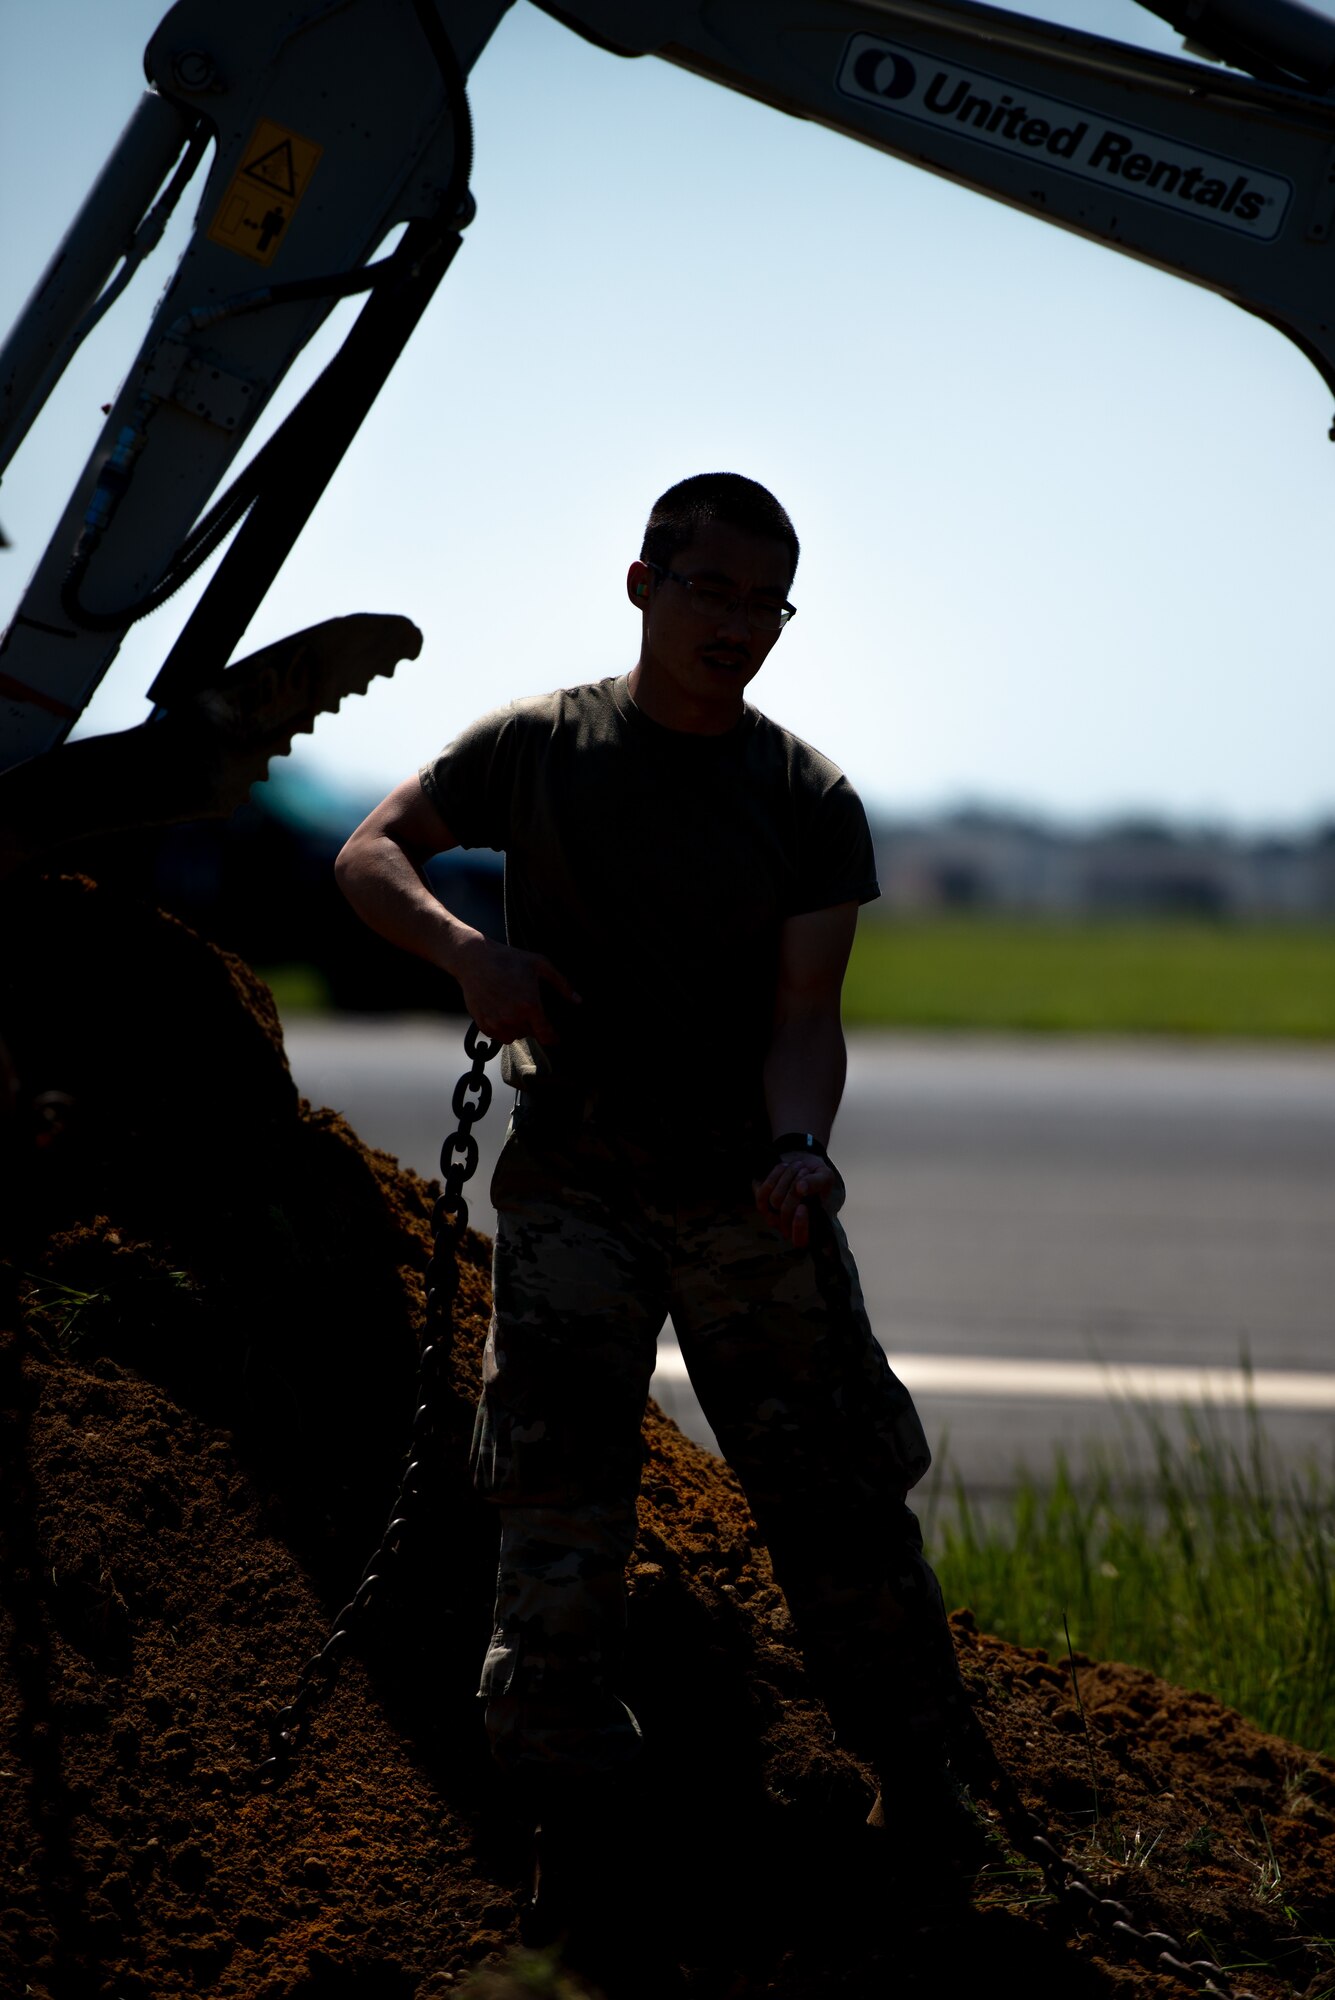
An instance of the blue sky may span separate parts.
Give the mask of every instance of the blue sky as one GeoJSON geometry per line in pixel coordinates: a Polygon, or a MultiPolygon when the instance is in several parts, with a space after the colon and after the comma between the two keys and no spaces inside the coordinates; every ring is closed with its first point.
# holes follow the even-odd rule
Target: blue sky
{"type": "MultiPolygon", "coordinates": [[[[638,635],[621,583],[655,493],[687,472],[729,466],[765,480],[790,509],[803,541],[795,621],[752,689],[759,705],[834,756],[881,811],[984,798],[1082,819],[1128,809],[1284,828],[1335,812],[1335,699],[1328,606],[1335,514],[1330,394],[1284,339],[1215,297],[655,61],[618,62],[520,2],[473,73],[478,218],[433,305],[251,629],[244,651],[337,612],[404,611],[426,632],[424,655],[301,739],[293,762],[385,790],[478,713],[513,696],[625,669],[638,635]]],[[[0,323],[13,318],[136,100],[143,46],[162,9],[133,0],[7,0],[0,150],[4,238],[0,323]]],[[[16,546],[0,562],[4,616],[18,597],[139,340],[198,196],[189,196],[179,225],[85,352],[0,487],[0,520],[16,546]]],[[[85,719],[85,728],[122,728],[145,715],[144,691],[194,598],[186,593],[133,633],[85,719]]],[[[1176,37],[1129,0],[1067,0],[1052,16],[1172,52],[1176,37]]],[[[345,307],[293,373],[275,416],[316,370],[353,309],[345,307]]]]}

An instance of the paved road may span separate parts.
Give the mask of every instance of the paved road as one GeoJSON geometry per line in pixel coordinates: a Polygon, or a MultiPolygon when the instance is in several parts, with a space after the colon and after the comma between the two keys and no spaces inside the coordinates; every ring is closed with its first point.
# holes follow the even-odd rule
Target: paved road
{"type": "MultiPolygon", "coordinates": [[[[849,1085],[833,1148],[851,1190],[845,1215],[875,1327],[919,1401],[932,1438],[978,1495],[1007,1486],[1018,1458],[1046,1467],[1056,1442],[1079,1452],[1083,1441],[1118,1429],[1104,1368],[1136,1368],[1121,1386],[1174,1403],[1185,1383],[1166,1369],[1236,1369],[1244,1353],[1258,1372],[1266,1426],[1289,1454],[1335,1449],[1335,1051],[1227,1046],[859,1035],[851,1038],[849,1085]]],[[[363,1137],[431,1174],[461,1058],[461,1030],[452,1023],[330,1021],[307,1017],[287,1025],[288,1052],[301,1090],[346,1112],[363,1137]]],[[[662,1340],[655,1392],[687,1430],[709,1441],[669,1330],[662,1340]]],[[[502,1105],[484,1133],[475,1221],[491,1227],[483,1191],[504,1131],[502,1105]]]]}

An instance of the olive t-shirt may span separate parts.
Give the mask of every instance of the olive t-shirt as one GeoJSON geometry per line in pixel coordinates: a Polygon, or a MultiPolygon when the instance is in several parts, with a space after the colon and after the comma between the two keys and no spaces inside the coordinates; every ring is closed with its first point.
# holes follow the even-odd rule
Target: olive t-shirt
{"type": "Polygon", "coordinates": [[[553,1005],[561,1042],[536,1056],[551,1078],[657,1122],[718,1125],[763,1117],[762,1064],[770,1033],[779,927],[788,916],[879,896],[867,818],[856,792],[833,762],[750,706],[728,733],[709,737],[665,728],[636,707],[625,675],[518,701],[480,718],[420,771],[422,786],[461,846],[503,850],[507,941],[547,956],[582,997],[580,1007],[553,1005]]]}

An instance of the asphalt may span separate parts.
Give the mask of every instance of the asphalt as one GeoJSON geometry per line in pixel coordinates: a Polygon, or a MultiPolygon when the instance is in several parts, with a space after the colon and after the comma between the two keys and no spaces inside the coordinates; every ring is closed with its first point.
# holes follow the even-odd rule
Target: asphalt
{"type": "MultiPolygon", "coordinates": [[[[1020,1462],[1042,1471],[1059,1445],[1084,1466],[1096,1444],[1144,1465],[1149,1450],[1145,1408],[1175,1427],[1178,1406],[1209,1400],[1225,1437],[1244,1442],[1247,1396],[1288,1461],[1335,1452],[1335,1051],[1270,1046],[858,1034],[850,1037],[849,1083],[831,1147],[850,1190],[844,1215],[874,1326],[921,1408],[945,1481],[960,1473],[974,1496],[1007,1489],[1020,1462]]],[[[462,1023],[297,1017],[285,1024],[289,1057],[302,1092],[345,1112],[362,1137],[424,1173],[434,1173],[462,1051],[462,1023]]],[[[655,1393],[686,1430],[710,1443],[669,1328],[662,1337],[655,1393]]],[[[507,1093],[502,1091],[483,1129],[472,1219],[489,1231],[493,1216],[485,1191],[504,1132],[507,1093]]]]}

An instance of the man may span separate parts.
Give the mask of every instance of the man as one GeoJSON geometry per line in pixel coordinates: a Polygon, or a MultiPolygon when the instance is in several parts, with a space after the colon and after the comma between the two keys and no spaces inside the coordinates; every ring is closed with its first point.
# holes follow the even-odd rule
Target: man
{"type": "Polygon", "coordinates": [[[542,1814],[594,1796],[636,1758],[640,1732],[615,1687],[640,1466],[640,1428],[659,1331],[670,1311],[700,1404],[749,1497],[817,1684],[841,1738],[883,1777],[877,1819],[915,1839],[945,1807],[945,1743],[960,1687],[940,1594],[904,1497],[930,1463],[918,1417],[870,1329],[837,1211],[844,1187],[826,1152],[846,1073],[839,998],[860,904],[879,895],[865,813],[847,780],[828,760],[746,703],[745,692],[789,622],[798,537],[772,494],[736,474],[685,479],[656,502],[626,588],[642,624],[639,658],[629,674],[519,702],[479,720],[386,799],[349,840],[337,863],[342,889],[373,929],[453,974],[480,1029],[507,1042],[506,1074],[520,1092],[495,1179],[494,1313],[474,1445],[475,1480],[500,1511],[501,1555],[495,1625],[480,1687],[495,1757],[532,1786],[542,1814]],[[458,922],[425,885],[421,864],[457,843],[505,850],[506,944],[458,922]]]}

